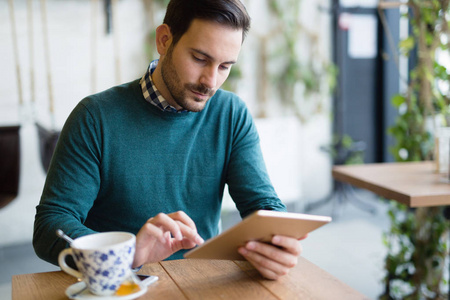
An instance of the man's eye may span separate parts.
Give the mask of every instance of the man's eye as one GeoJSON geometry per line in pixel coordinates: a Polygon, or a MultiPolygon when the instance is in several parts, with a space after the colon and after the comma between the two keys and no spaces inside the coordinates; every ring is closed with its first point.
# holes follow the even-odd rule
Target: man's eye
{"type": "Polygon", "coordinates": [[[194,60],[200,62],[205,62],[205,60],[197,57],[195,56],[193,56],[194,60]]]}
{"type": "Polygon", "coordinates": [[[226,70],[230,69],[230,66],[224,65],[220,65],[219,69],[220,68],[222,70],[226,70]]]}

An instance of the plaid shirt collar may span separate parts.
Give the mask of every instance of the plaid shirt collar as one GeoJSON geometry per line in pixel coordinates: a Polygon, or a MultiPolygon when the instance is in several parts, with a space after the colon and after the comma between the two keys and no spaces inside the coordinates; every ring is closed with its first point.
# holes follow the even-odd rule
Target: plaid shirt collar
{"type": "Polygon", "coordinates": [[[188,111],[184,109],[179,111],[169,104],[163,97],[157,89],[152,80],[151,76],[155,69],[159,61],[160,60],[154,60],[150,63],[146,72],[142,78],[141,77],[140,83],[143,95],[146,101],[157,107],[161,110],[166,112],[179,113],[183,113],[188,111]]]}

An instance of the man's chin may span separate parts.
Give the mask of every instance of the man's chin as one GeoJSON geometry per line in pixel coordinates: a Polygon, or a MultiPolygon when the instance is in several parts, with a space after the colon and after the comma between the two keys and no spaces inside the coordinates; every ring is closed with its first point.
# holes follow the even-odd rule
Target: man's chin
{"type": "Polygon", "coordinates": [[[184,109],[188,110],[186,111],[195,112],[200,112],[204,109],[205,105],[201,105],[203,106],[198,106],[192,107],[194,106],[190,106],[184,109]]]}
{"type": "Polygon", "coordinates": [[[209,100],[210,99],[205,100],[201,99],[194,99],[196,100],[191,100],[183,106],[183,108],[189,111],[194,112],[199,112],[203,110],[209,100]]]}

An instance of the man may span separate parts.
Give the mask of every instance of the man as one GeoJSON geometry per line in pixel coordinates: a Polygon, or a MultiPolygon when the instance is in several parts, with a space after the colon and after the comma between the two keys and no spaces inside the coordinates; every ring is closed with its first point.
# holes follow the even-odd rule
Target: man
{"type": "MultiPolygon", "coordinates": [[[[244,6],[237,0],[173,0],[169,3],[163,24],[156,29],[156,44],[160,59],[151,63],[146,74],[140,79],[83,99],[70,115],[62,131],[47,177],[40,203],[37,208],[33,242],[36,252],[41,258],[56,265],[59,252],[68,245],[54,235],[58,227],[73,238],[96,232],[118,230],[137,233],[136,250],[133,267],[166,259],[182,258],[183,253],[217,234],[224,186],[228,184],[230,192],[242,217],[258,209],[285,210],[269,180],[260,150],[258,134],[245,104],[236,95],[219,89],[237,60],[243,40],[251,23],[244,6]]],[[[287,273],[297,262],[302,248],[296,239],[275,235],[271,245],[253,241],[238,250],[266,278],[275,279],[287,273]]]]}

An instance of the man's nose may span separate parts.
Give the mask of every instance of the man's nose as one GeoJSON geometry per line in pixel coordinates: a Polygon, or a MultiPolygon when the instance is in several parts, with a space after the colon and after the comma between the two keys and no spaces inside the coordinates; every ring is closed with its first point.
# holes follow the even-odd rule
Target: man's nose
{"type": "Polygon", "coordinates": [[[217,76],[218,76],[217,72],[217,68],[214,66],[209,66],[206,68],[204,68],[202,75],[200,79],[200,83],[207,87],[211,89],[213,89],[216,87],[217,83],[217,76]]]}

